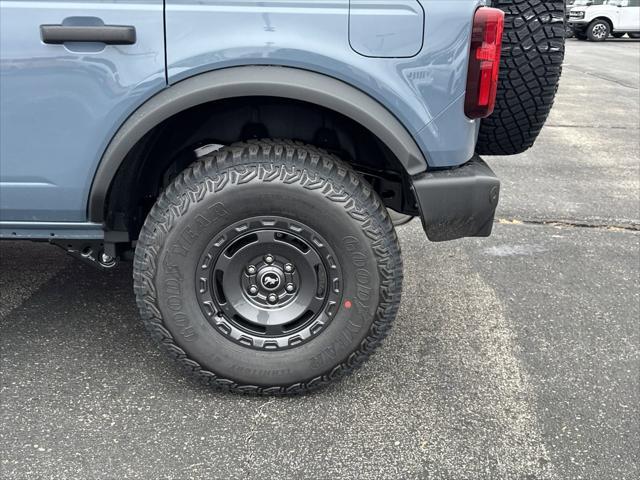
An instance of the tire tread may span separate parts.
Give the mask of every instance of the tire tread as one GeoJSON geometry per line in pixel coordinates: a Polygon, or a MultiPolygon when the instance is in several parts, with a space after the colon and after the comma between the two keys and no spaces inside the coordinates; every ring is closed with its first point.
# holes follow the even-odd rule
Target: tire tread
{"type": "Polygon", "coordinates": [[[487,118],[482,120],[476,150],[480,155],[512,155],[524,152],[534,144],[552,108],[561,75],[564,56],[565,22],[565,0],[495,0],[491,5],[505,11],[505,23],[498,91],[494,113],[487,118]]]}

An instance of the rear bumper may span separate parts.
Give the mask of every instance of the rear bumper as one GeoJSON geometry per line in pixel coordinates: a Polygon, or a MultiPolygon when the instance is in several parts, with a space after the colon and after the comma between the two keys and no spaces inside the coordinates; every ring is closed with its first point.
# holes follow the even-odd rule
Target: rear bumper
{"type": "Polygon", "coordinates": [[[470,161],[458,168],[424,173],[412,178],[413,188],[419,207],[423,226],[430,241],[438,242],[467,237],[485,237],[491,234],[496,209],[499,200],[500,182],[488,165],[478,155],[470,161]]]}

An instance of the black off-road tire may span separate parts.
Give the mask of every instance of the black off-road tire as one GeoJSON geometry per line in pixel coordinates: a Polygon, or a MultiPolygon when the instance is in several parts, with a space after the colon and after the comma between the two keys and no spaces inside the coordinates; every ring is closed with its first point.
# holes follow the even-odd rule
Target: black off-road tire
{"type": "Polygon", "coordinates": [[[633,33],[627,33],[630,38],[635,39],[640,39],[640,33],[636,32],[631,32],[633,33]]]}
{"type": "Polygon", "coordinates": [[[611,28],[609,24],[606,20],[598,19],[592,21],[587,28],[587,36],[590,41],[597,42],[602,42],[606,41],[610,34],[611,28]]]}
{"type": "Polygon", "coordinates": [[[477,153],[487,155],[512,155],[524,152],[533,145],[548,116],[554,101],[560,79],[564,54],[565,32],[565,0],[494,0],[491,6],[502,9],[505,13],[505,28],[503,40],[500,76],[495,110],[491,116],[482,120],[476,149],[477,153]]]}
{"type": "Polygon", "coordinates": [[[587,40],[587,36],[585,33],[579,32],[575,32],[574,34],[576,39],[581,40],[587,40]]]}
{"type": "MultiPolygon", "coordinates": [[[[379,197],[354,170],[334,156],[314,147],[291,141],[263,140],[234,144],[202,158],[177,177],[160,196],[146,219],[136,247],[134,266],[134,284],[137,303],[146,327],[162,348],[188,374],[211,386],[236,392],[275,395],[301,393],[318,388],[354,370],[366,360],[387,334],[399,308],[402,282],[402,265],[399,245],[392,223],[379,197]],[[227,249],[224,232],[242,232],[246,226],[255,224],[257,217],[266,226],[278,221],[287,235],[295,236],[302,226],[315,232],[314,245],[326,244],[333,252],[342,281],[335,285],[328,274],[331,295],[340,292],[340,299],[331,318],[317,335],[299,345],[269,351],[257,343],[250,346],[238,343],[215,325],[218,313],[203,309],[198,296],[203,290],[202,268],[217,261],[208,252],[212,245],[227,249]]],[[[328,315],[330,307],[322,307],[323,314],[328,315]]],[[[220,258],[229,250],[221,250],[220,258]]]]}

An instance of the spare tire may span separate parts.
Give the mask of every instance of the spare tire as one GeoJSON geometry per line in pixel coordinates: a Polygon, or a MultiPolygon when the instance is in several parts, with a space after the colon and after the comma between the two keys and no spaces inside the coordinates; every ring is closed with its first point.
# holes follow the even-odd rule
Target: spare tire
{"type": "Polygon", "coordinates": [[[512,155],[524,152],[533,145],[551,110],[560,79],[564,54],[565,26],[565,0],[494,0],[491,6],[502,9],[505,13],[505,23],[500,74],[495,111],[492,115],[482,120],[476,150],[478,154],[493,155],[512,155]]]}

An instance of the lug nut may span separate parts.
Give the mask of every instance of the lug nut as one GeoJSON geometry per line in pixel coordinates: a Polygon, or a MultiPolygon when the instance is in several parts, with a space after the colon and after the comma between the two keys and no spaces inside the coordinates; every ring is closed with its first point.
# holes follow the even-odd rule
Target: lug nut
{"type": "Polygon", "coordinates": [[[269,254],[264,257],[264,261],[268,264],[269,264],[273,263],[274,259],[275,258],[271,255],[269,254]]]}
{"type": "Polygon", "coordinates": [[[250,286],[249,290],[248,290],[251,295],[256,295],[258,292],[258,287],[254,285],[253,285],[251,286],[250,286]]]}
{"type": "Polygon", "coordinates": [[[257,271],[255,266],[253,265],[249,265],[247,268],[247,273],[250,275],[254,275],[256,272],[257,271]]]}
{"type": "Polygon", "coordinates": [[[291,283],[288,283],[285,288],[288,293],[291,293],[295,291],[295,285],[291,283]]]}
{"type": "Polygon", "coordinates": [[[294,271],[294,266],[292,264],[288,263],[284,265],[284,268],[285,272],[290,273],[294,271]]]}
{"type": "Polygon", "coordinates": [[[278,300],[278,296],[275,294],[270,294],[268,297],[268,301],[273,304],[277,302],[278,300]]]}

